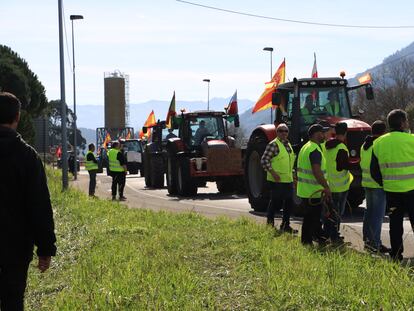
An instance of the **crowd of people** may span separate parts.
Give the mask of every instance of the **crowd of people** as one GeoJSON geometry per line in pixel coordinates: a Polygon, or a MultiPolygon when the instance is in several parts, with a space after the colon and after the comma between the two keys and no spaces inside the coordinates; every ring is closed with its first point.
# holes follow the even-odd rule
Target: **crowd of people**
{"type": "Polygon", "coordinates": [[[292,210],[294,191],[301,200],[300,210],[303,214],[301,240],[303,244],[309,245],[315,242],[322,244],[331,243],[335,245],[344,245],[344,239],[340,232],[341,219],[344,213],[348,194],[353,178],[351,171],[359,166],[362,172],[362,185],[365,191],[366,207],[363,222],[363,238],[365,249],[372,252],[387,253],[396,260],[401,262],[403,250],[403,216],[408,213],[411,224],[414,225],[414,209],[412,203],[414,199],[414,136],[410,133],[407,112],[396,108],[387,115],[388,131],[384,121],[375,121],[371,126],[372,132],[366,139],[360,150],[360,163],[353,163],[349,158],[349,151],[345,143],[347,135],[347,125],[344,121],[332,125],[325,121],[310,125],[307,131],[309,141],[304,144],[296,158],[288,138],[289,130],[286,124],[279,124],[276,128],[277,137],[267,145],[261,160],[263,168],[267,173],[267,179],[270,192],[270,199],[267,212],[267,224],[274,226],[275,210],[283,210],[281,230],[292,233],[298,232],[290,226],[289,218],[292,210]],[[389,215],[391,248],[384,246],[381,240],[381,232],[383,220],[386,213],[389,215]]]}

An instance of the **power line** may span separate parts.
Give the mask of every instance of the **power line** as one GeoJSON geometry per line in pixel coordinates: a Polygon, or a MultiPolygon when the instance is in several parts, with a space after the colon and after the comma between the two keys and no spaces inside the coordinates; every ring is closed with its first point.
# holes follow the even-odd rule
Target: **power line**
{"type": "Polygon", "coordinates": [[[376,25],[358,25],[342,24],[320,23],[301,20],[286,19],[275,17],[254,14],[238,11],[220,8],[187,1],[181,0],[175,0],[179,2],[186,4],[200,7],[220,11],[245,16],[258,18],[293,23],[310,25],[331,27],[344,28],[353,28],[376,29],[397,29],[414,28],[414,26],[412,25],[384,26],[376,25]]]}

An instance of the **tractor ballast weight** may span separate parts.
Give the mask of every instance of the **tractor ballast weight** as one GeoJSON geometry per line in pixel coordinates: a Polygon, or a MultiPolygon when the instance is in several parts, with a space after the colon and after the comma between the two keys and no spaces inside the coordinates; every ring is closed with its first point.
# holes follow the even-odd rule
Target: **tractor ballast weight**
{"type": "MultiPolygon", "coordinates": [[[[366,136],[370,134],[371,129],[369,125],[351,114],[348,92],[364,86],[367,99],[374,99],[371,84],[348,87],[347,79],[339,78],[312,78],[298,79],[294,78],[292,82],[280,84],[272,96],[272,103],[275,108],[275,124],[267,124],[258,126],[251,134],[248,143],[244,164],[247,195],[252,208],[256,211],[266,211],[269,200],[269,192],[266,181],[266,174],[261,165],[261,158],[268,143],[276,138],[276,124],[285,123],[289,126],[289,139],[295,152],[298,153],[301,147],[308,141],[307,132],[308,125],[324,120],[333,125],[339,122],[347,123],[348,131],[346,144],[350,152],[350,163],[359,163],[360,148],[366,136]],[[337,94],[339,109],[332,115],[327,108],[329,94],[337,94]]],[[[358,206],[364,200],[364,193],[361,183],[362,174],[360,168],[351,171],[354,177],[348,197],[348,203],[353,207],[358,206]]],[[[295,206],[300,204],[300,198],[294,197],[295,206]]]]}

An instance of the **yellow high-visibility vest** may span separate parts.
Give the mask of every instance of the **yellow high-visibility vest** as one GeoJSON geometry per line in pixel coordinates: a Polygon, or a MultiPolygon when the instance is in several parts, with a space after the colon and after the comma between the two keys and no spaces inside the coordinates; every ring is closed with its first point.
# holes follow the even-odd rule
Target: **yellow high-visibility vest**
{"type": "Polygon", "coordinates": [[[108,153],[109,165],[109,170],[113,172],[124,172],[124,169],[117,158],[118,153],[120,153],[120,150],[114,149],[110,149],[108,153]]]}
{"type": "Polygon", "coordinates": [[[321,149],[319,145],[312,141],[308,141],[301,149],[298,156],[297,171],[298,180],[297,187],[297,193],[298,197],[303,198],[321,198],[321,192],[315,193],[319,190],[323,190],[323,186],[319,184],[313,174],[312,169],[311,163],[309,157],[313,151],[318,150],[321,154],[322,159],[321,164],[321,169],[324,174],[326,173],[326,167],[325,158],[321,149]]]}
{"type": "Polygon", "coordinates": [[[370,171],[370,165],[372,157],[372,153],[373,145],[372,145],[366,150],[364,149],[364,145],[361,146],[360,155],[360,164],[362,171],[362,186],[366,188],[376,188],[374,189],[382,188],[372,177],[370,171]]]}
{"type": "MultiPolygon", "coordinates": [[[[288,143],[291,151],[289,154],[286,149],[286,148],[282,142],[277,138],[270,143],[276,143],[279,149],[279,154],[271,159],[271,163],[272,169],[281,177],[279,182],[286,183],[293,182],[293,168],[295,159],[295,155],[293,151],[292,147],[290,143],[288,143]]],[[[274,177],[267,171],[267,181],[275,182],[274,177]]]]}
{"type": "MultiPolygon", "coordinates": [[[[98,168],[98,164],[93,161],[86,160],[86,162],[85,161],[85,166],[86,170],[97,170],[98,168]]],[[[92,151],[88,151],[86,155],[86,159],[87,159],[88,155],[91,154],[92,154],[93,158],[96,160],[94,155],[92,151]]]]}
{"type": "Polygon", "coordinates": [[[385,191],[392,192],[406,192],[414,190],[414,136],[408,133],[395,131],[386,134],[376,139],[373,146],[373,154],[377,157],[383,181],[383,187],[385,191]]]}
{"type": "Polygon", "coordinates": [[[345,150],[349,156],[348,149],[345,144],[341,143],[332,149],[326,149],[324,154],[326,162],[327,179],[331,192],[336,193],[348,191],[353,178],[352,174],[347,170],[337,171],[337,165],[336,158],[339,150],[345,150]]]}

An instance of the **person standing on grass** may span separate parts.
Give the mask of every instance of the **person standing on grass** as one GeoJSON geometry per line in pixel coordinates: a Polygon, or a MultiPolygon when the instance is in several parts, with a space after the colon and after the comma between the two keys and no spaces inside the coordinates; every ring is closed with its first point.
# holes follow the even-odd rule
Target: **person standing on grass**
{"type": "Polygon", "coordinates": [[[95,149],[95,145],[92,143],[88,145],[88,151],[86,157],[85,167],[89,174],[90,179],[89,186],[89,196],[91,197],[95,197],[96,180],[96,176],[98,171],[98,163],[94,154],[95,149]]]}
{"type": "Polygon", "coordinates": [[[326,159],[327,178],[330,189],[332,193],[332,208],[330,218],[324,220],[324,229],[333,243],[341,243],[342,239],[339,234],[341,218],[344,213],[347,200],[348,193],[353,177],[350,172],[353,167],[349,160],[349,152],[345,143],[347,131],[347,124],[343,122],[340,122],[335,125],[335,137],[326,142],[324,155],[326,159]]]}
{"type": "Polygon", "coordinates": [[[298,156],[297,167],[297,194],[302,200],[302,206],[304,213],[302,228],[301,242],[306,245],[311,245],[314,238],[322,239],[321,217],[322,211],[322,199],[328,202],[332,202],[332,195],[326,179],[325,180],[326,167],[325,158],[321,149],[320,145],[324,140],[324,134],[328,129],[318,124],[314,124],[309,127],[308,132],[309,140],[301,149],[298,156]]]}
{"type": "Polygon", "coordinates": [[[126,181],[126,172],[127,170],[125,158],[123,154],[120,150],[120,143],[116,141],[112,143],[112,146],[108,153],[109,164],[109,168],[112,178],[112,188],[111,186],[112,194],[112,200],[116,200],[117,188],[119,192],[119,200],[125,202],[126,198],[123,194],[126,181]]]}
{"type": "Polygon", "coordinates": [[[267,215],[267,224],[268,224],[274,227],[274,219],[275,211],[283,208],[283,216],[280,228],[283,231],[291,233],[298,233],[290,225],[290,217],[293,204],[293,168],[295,160],[295,155],[291,145],[288,140],[289,129],[286,124],[279,124],[276,129],[277,137],[268,144],[261,159],[261,163],[264,169],[267,173],[267,182],[271,192],[271,198],[268,206],[267,215]]]}
{"type": "Polygon", "coordinates": [[[386,253],[391,251],[381,243],[381,234],[383,219],[385,215],[386,203],[385,193],[381,185],[380,185],[372,179],[370,172],[370,167],[373,143],[379,137],[385,134],[386,130],[386,125],[384,121],[377,120],[371,125],[372,135],[367,136],[364,143],[361,147],[360,154],[361,161],[360,164],[362,171],[362,185],[365,189],[366,205],[363,221],[363,239],[365,249],[375,252],[386,253]]]}
{"type": "Polygon", "coordinates": [[[29,264],[33,258],[33,251],[35,245],[38,258],[38,268],[42,273],[49,268],[51,261],[51,256],[55,256],[56,252],[53,213],[44,168],[38,155],[34,149],[26,143],[16,131],[20,116],[21,103],[12,93],[0,92],[0,193],[1,200],[0,209],[0,310],[24,310],[24,295],[29,264]]]}
{"type": "Polygon", "coordinates": [[[402,237],[404,232],[403,223],[404,216],[407,212],[412,227],[414,223],[414,136],[410,134],[410,130],[407,113],[400,109],[395,109],[390,112],[387,117],[387,121],[390,132],[374,140],[372,156],[370,167],[371,176],[378,184],[383,186],[386,196],[387,207],[389,211],[390,223],[391,256],[394,260],[401,261],[403,257],[404,250],[402,237]]]}

